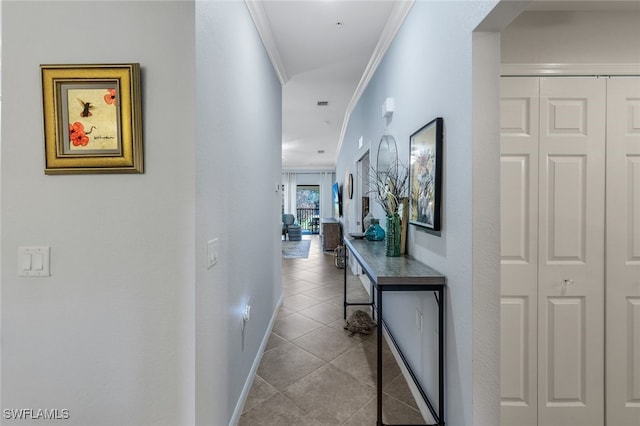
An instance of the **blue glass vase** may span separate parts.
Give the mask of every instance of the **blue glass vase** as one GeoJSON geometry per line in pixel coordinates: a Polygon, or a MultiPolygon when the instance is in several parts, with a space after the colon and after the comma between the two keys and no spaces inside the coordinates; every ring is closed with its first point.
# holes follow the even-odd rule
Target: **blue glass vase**
{"type": "Polygon", "coordinates": [[[365,232],[365,238],[370,241],[380,241],[384,240],[385,236],[385,232],[383,228],[379,224],[379,219],[371,219],[371,223],[369,227],[365,232]]]}

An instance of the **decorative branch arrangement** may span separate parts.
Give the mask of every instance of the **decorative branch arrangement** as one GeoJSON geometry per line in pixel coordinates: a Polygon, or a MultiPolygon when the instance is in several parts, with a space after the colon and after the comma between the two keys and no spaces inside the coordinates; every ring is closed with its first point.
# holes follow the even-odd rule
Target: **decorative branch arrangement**
{"type": "Polygon", "coordinates": [[[391,164],[387,170],[377,170],[372,166],[369,171],[368,182],[371,189],[367,194],[373,194],[376,201],[381,205],[387,216],[397,214],[403,198],[407,197],[408,187],[409,167],[405,164],[398,161],[394,164],[391,164]]]}

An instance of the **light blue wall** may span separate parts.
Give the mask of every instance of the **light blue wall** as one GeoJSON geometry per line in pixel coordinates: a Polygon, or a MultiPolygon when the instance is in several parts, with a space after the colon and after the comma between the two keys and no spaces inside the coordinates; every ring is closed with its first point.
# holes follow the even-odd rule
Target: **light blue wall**
{"type": "Polygon", "coordinates": [[[281,221],[280,212],[281,194],[278,189],[281,182],[281,87],[244,2],[196,1],[196,10],[196,193],[196,420],[198,425],[227,425],[240,407],[242,391],[250,385],[247,380],[281,295],[281,221]],[[206,241],[218,237],[220,249],[218,264],[209,270],[206,266],[206,241]],[[251,305],[251,318],[242,333],[241,313],[248,300],[251,305]]]}
{"type": "MultiPolygon", "coordinates": [[[[426,233],[410,225],[408,250],[411,255],[435,268],[447,276],[448,290],[446,308],[446,361],[447,399],[446,422],[453,425],[475,425],[473,401],[474,395],[473,294],[473,233],[474,229],[473,176],[472,37],[473,30],[490,12],[495,2],[469,1],[417,1],[413,7],[352,114],[339,157],[336,173],[340,180],[346,167],[354,171],[359,137],[371,142],[373,165],[379,141],[385,129],[385,121],[381,116],[381,105],[387,96],[395,99],[395,111],[388,129],[398,142],[400,160],[409,163],[409,136],[425,124],[438,116],[444,118],[443,230],[440,237],[426,233]]],[[[385,318],[413,368],[430,395],[437,401],[435,368],[435,303],[431,295],[415,293],[388,295],[385,304],[385,318]],[[421,334],[415,327],[415,308],[424,314],[424,330],[421,334]]],[[[380,207],[374,204],[374,216],[383,217],[380,207]]],[[[497,401],[494,397],[495,406],[490,410],[497,411],[497,401]]]]}

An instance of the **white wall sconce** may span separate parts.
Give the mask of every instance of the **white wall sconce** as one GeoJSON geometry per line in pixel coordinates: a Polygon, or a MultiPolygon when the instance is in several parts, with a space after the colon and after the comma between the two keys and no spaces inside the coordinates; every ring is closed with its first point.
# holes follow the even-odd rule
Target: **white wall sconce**
{"type": "Polygon", "coordinates": [[[386,98],[382,105],[381,112],[382,110],[382,118],[387,118],[391,117],[394,111],[394,98],[386,98]]]}

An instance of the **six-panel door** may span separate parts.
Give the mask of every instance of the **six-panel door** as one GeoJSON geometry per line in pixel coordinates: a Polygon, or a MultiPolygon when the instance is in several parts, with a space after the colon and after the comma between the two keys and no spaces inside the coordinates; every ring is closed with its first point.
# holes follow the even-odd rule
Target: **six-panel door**
{"type": "Polygon", "coordinates": [[[606,256],[606,361],[606,376],[607,426],[640,426],[640,78],[621,78],[609,79],[607,89],[607,133],[606,256]]]}
{"type": "MultiPolygon", "coordinates": [[[[502,198],[501,203],[502,265],[501,385],[503,425],[584,426],[605,424],[604,346],[605,308],[605,193],[619,190],[620,182],[605,180],[608,128],[606,108],[608,78],[503,78],[501,98],[502,198]]],[[[625,348],[624,363],[610,363],[607,373],[615,367],[619,376],[625,376],[625,406],[637,406],[639,337],[637,294],[626,289],[620,299],[624,301],[626,327],[608,325],[608,336],[615,332],[619,338],[616,349],[609,346],[607,353],[625,348]]],[[[639,214],[636,177],[635,160],[625,157],[627,185],[636,189],[625,189],[626,223],[634,223],[639,214]]],[[[638,226],[627,239],[627,247],[635,241],[638,226]]],[[[627,115],[635,119],[640,113],[627,111],[627,115]]],[[[633,229],[628,227],[618,233],[626,235],[633,229]]],[[[640,279],[636,269],[628,273],[640,279]]],[[[609,425],[619,426],[610,419],[609,425]]]]}

